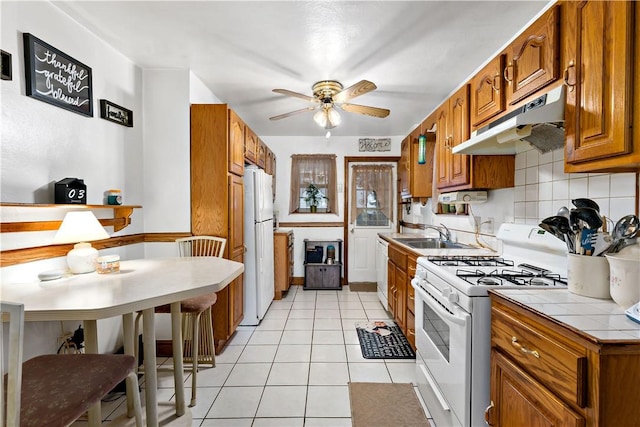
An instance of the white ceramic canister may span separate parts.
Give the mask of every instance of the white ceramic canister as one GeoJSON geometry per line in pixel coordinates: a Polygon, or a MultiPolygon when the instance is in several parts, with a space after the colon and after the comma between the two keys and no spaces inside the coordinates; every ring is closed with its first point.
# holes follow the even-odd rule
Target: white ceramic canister
{"type": "Polygon", "coordinates": [[[613,300],[620,306],[626,309],[640,301],[640,254],[636,251],[623,251],[605,255],[610,267],[610,293],[613,300]]]}
{"type": "Polygon", "coordinates": [[[568,254],[568,263],[567,274],[568,288],[569,292],[580,295],[594,298],[605,299],[611,299],[610,290],[609,265],[607,261],[604,257],[573,254],[568,254]]]}

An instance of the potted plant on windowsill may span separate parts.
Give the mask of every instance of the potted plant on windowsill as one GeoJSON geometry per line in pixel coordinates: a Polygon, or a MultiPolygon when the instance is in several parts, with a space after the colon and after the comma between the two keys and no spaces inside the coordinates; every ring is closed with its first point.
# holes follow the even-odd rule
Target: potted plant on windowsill
{"type": "Polygon", "coordinates": [[[312,183],[310,183],[305,191],[305,195],[304,199],[307,204],[310,208],[310,212],[314,213],[317,212],[317,208],[320,202],[324,199],[329,199],[312,183]]]}

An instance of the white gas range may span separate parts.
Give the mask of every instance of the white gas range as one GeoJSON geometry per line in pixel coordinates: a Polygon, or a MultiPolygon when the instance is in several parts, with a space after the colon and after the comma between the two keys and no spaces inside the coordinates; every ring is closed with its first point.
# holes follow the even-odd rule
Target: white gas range
{"type": "Polygon", "coordinates": [[[567,249],[561,241],[535,226],[508,224],[502,224],[496,237],[502,242],[503,250],[500,257],[467,255],[463,256],[454,255],[419,257],[412,283],[415,293],[417,382],[421,394],[437,426],[484,426],[484,410],[489,404],[490,352],[490,302],[488,296],[488,288],[539,288],[562,289],[567,287],[566,279],[567,249]]]}

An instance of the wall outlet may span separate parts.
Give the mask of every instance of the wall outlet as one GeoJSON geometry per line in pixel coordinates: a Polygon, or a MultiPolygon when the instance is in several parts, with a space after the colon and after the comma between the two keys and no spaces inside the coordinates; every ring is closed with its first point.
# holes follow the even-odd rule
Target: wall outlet
{"type": "Polygon", "coordinates": [[[481,222],[480,228],[480,232],[491,234],[495,233],[494,232],[494,218],[492,217],[485,217],[481,222]]]}

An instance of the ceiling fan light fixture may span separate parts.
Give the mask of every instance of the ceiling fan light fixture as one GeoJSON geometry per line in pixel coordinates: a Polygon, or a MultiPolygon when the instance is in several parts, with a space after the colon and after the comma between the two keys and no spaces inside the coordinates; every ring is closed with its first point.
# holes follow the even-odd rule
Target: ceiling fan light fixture
{"type": "Polygon", "coordinates": [[[331,129],[337,126],[341,123],[341,118],[339,114],[334,107],[330,104],[325,104],[321,110],[317,112],[314,116],[314,121],[321,127],[325,129],[331,129]]]}
{"type": "Polygon", "coordinates": [[[341,124],[341,117],[335,108],[334,109],[332,105],[327,111],[327,113],[328,121],[335,127],[341,124]]]}
{"type": "Polygon", "coordinates": [[[324,109],[315,113],[314,117],[313,118],[314,120],[320,127],[325,128],[328,123],[328,117],[324,109]]]}

